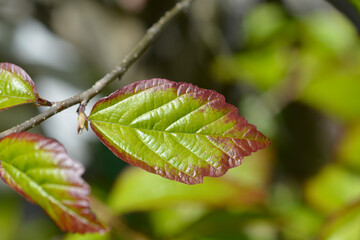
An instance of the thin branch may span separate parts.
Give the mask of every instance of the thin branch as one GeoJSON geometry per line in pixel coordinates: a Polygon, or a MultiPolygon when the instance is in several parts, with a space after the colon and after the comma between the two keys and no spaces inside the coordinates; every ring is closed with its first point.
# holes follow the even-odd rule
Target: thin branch
{"type": "Polygon", "coordinates": [[[101,91],[113,81],[116,79],[121,78],[130,67],[145,51],[152,43],[159,34],[163,31],[167,24],[183,11],[189,7],[194,0],[180,0],[173,8],[168,11],[150,28],[149,28],[144,36],[127,56],[123,60],[120,65],[116,66],[112,71],[108,73],[94,84],[91,88],[79,94],[62,101],[56,102],[46,111],[14,127],[0,133],[0,139],[12,133],[17,132],[25,131],[36,126],[47,119],[56,114],[76,104],[81,103],[86,105],[87,102],[101,91]]]}

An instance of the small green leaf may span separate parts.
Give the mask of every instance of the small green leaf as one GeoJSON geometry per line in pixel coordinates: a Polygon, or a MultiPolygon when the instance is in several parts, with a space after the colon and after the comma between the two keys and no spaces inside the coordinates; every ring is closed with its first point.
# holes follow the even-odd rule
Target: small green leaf
{"type": "Polygon", "coordinates": [[[99,232],[104,231],[104,227],[96,220],[95,216],[91,213],[88,200],[88,195],[90,191],[89,187],[81,177],[84,170],[82,166],[69,157],[64,148],[61,144],[54,140],[46,138],[36,134],[22,132],[12,134],[0,140],[0,175],[1,179],[28,200],[41,206],[62,230],[81,233],[90,232],[99,232]]]}
{"type": "Polygon", "coordinates": [[[339,67],[337,70],[328,69],[326,74],[317,74],[309,83],[300,96],[300,100],[324,112],[343,120],[352,120],[360,117],[360,99],[358,96],[360,89],[360,82],[357,76],[346,75],[339,67]]]}
{"type": "Polygon", "coordinates": [[[360,1],[358,0],[349,0],[350,3],[355,6],[359,14],[360,14],[360,1]]]}
{"type": "Polygon", "coordinates": [[[264,201],[265,195],[264,190],[256,187],[244,185],[237,183],[235,179],[221,178],[216,178],[208,179],[207,184],[191,185],[187,185],[172,181],[169,181],[153,174],[150,174],[138,168],[132,167],[127,169],[119,176],[109,197],[109,205],[116,213],[121,214],[136,211],[147,211],[155,209],[162,209],[179,205],[186,203],[193,203],[204,206],[216,207],[227,206],[251,206],[256,205],[264,201]]]}
{"type": "Polygon", "coordinates": [[[329,214],[339,210],[345,205],[350,203],[360,198],[360,176],[353,172],[348,170],[340,165],[336,164],[331,164],[324,168],[313,178],[306,184],[305,189],[305,195],[309,203],[314,207],[321,212],[325,214],[329,214]]]}
{"type": "Polygon", "coordinates": [[[222,81],[229,82],[234,79],[245,82],[262,90],[267,90],[274,86],[283,80],[290,68],[289,60],[291,57],[290,53],[283,46],[269,45],[268,47],[244,52],[237,54],[233,57],[218,57],[214,63],[213,68],[214,74],[222,81]]]}
{"type": "Polygon", "coordinates": [[[18,231],[18,226],[21,224],[22,216],[24,210],[22,206],[23,206],[20,202],[13,198],[13,196],[9,197],[6,197],[6,192],[5,195],[3,190],[0,197],[0,203],[1,201],[0,208],[0,239],[4,240],[15,239],[17,235],[18,231]]]}
{"type": "Polygon", "coordinates": [[[288,17],[284,9],[279,4],[265,3],[258,5],[246,14],[243,23],[243,36],[247,45],[255,46],[257,48],[262,45],[270,42],[279,37],[284,38],[288,37],[289,35],[286,30],[292,22],[292,19],[288,17]]]}
{"type": "Polygon", "coordinates": [[[94,233],[89,233],[87,234],[67,234],[64,238],[63,240],[111,240],[111,238],[108,233],[104,234],[94,233]]]}
{"type": "Polygon", "coordinates": [[[360,121],[356,121],[349,124],[348,123],[347,128],[342,137],[341,141],[339,141],[339,147],[337,160],[342,164],[343,164],[357,173],[360,174],[360,121]]]}
{"type": "Polygon", "coordinates": [[[329,218],[327,222],[326,222],[321,230],[320,235],[318,239],[329,240],[356,240],[360,239],[360,201],[356,202],[356,203],[349,205],[329,218]]]}
{"type": "Polygon", "coordinates": [[[37,97],[36,88],[34,83],[28,74],[21,68],[13,64],[9,63],[0,63],[0,111],[5,109],[11,107],[22,104],[29,103],[34,103],[37,101],[37,97]]]}
{"type": "Polygon", "coordinates": [[[109,96],[98,101],[93,108],[89,118],[93,130],[103,143],[120,158],[129,163],[166,178],[189,184],[201,183],[204,176],[218,177],[226,173],[228,169],[240,165],[244,157],[269,145],[269,140],[243,118],[239,116],[237,108],[225,102],[224,96],[214,91],[199,88],[189,83],[177,83],[162,79],[152,79],[134,83],[115,92],[109,96]]]}

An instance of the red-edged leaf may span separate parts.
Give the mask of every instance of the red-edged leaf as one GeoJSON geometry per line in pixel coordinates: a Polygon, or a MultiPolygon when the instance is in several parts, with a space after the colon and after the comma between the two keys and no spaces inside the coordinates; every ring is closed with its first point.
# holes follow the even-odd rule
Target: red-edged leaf
{"type": "Polygon", "coordinates": [[[20,67],[10,63],[0,63],[0,111],[10,107],[22,104],[29,103],[35,103],[37,100],[37,95],[36,88],[34,83],[28,74],[20,67]]]}
{"type": "Polygon", "coordinates": [[[115,92],[109,96],[98,101],[93,108],[89,117],[92,129],[104,144],[120,158],[131,164],[170,179],[189,184],[201,183],[204,176],[211,176],[215,177],[222,176],[230,168],[240,165],[244,156],[248,155],[269,145],[269,140],[243,118],[239,116],[237,108],[225,102],[225,97],[215,91],[203,89],[188,83],[178,83],[163,79],[152,79],[134,83],[115,92]]]}
{"type": "Polygon", "coordinates": [[[81,233],[90,232],[99,232],[104,231],[104,227],[96,219],[90,210],[88,198],[90,190],[88,185],[81,177],[84,170],[82,166],[69,157],[64,148],[60,143],[52,139],[46,138],[36,134],[23,132],[12,134],[0,140],[0,176],[5,182],[28,200],[41,206],[62,230],[81,233]]]}

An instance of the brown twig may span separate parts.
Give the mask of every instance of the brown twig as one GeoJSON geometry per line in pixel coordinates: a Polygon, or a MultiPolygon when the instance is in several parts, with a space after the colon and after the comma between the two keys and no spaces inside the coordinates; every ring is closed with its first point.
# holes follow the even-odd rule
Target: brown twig
{"type": "Polygon", "coordinates": [[[168,23],[183,11],[189,7],[189,5],[195,0],[180,0],[173,8],[168,11],[150,28],[149,28],[144,36],[132,50],[123,60],[121,63],[99,80],[90,88],[81,93],[62,101],[55,102],[49,109],[42,113],[14,127],[0,133],[0,139],[12,133],[25,131],[34,127],[54,115],[76,104],[80,103],[85,104],[113,81],[116,79],[121,78],[129,68],[145,51],[162,31],[168,23]]]}

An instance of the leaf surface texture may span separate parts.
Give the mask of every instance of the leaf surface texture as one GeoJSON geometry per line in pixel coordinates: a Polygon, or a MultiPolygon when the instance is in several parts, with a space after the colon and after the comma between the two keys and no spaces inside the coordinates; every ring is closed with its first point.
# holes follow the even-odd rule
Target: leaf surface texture
{"type": "Polygon", "coordinates": [[[21,68],[13,64],[9,63],[0,63],[0,111],[5,109],[11,107],[22,104],[29,103],[35,103],[37,100],[37,95],[36,88],[34,83],[28,74],[21,68]]]}
{"type": "Polygon", "coordinates": [[[203,89],[188,83],[178,83],[163,79],[153,79],[137,82],[129,85],[98,101],[93,108],[89,117],[92,129],[104,144],[120,158],[129,163],[166,178],[189,184],[201,183],[204,176],[222,176],[230,168],[240,165],[243,157],[268,146],[269,140],[243,118],[238,115],[238,109],[232,105],[226,103],[224,97],[215,91],[203,89]]]}
{"type": "Polygon", "coordinates": [[[0,140],[0,176],[2,180],[28,200],[42,207],[61,229],[66,231],[83,233],[88,232],[100,232],[104,230],[102,224],[98,222],[90,210],[88,198],[90,190],[88,185],[81,177],[84,170],[82,166],[69,157],[62,145],[55,140],[43,137],[37,134],[23,132],[21,133],[14,133],[0,140]]]}

